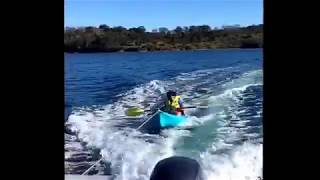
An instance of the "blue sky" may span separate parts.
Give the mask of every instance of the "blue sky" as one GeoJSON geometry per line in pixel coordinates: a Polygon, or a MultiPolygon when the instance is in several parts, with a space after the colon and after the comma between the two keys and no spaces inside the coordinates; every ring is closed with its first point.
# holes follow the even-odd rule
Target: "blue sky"
{"type": "Polygon", "coordinates": [[[65,26],[77,27],[82,26],[97,26],[101,24],[106,24],[112,27],[115,26],[123,26],[127,28],[143,26],[149,31],[154,28],[165,27],[172,29],[178,26],[203,25],[205,24],[214,27],[220,27],[223,25],[239,24],[244,26],[263,23],[263,0],[65,0],[65,26]]]}

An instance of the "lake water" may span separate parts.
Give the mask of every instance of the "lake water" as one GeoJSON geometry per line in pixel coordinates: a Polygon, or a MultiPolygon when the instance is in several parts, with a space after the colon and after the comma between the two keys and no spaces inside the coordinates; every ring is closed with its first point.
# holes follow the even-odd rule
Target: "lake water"
{"type": "Polygon", "coordinates": [[[97,149],[107,163],[107,167],[101,166],[95,169],[95,173],[101,174],[112,173],[115,179],[148,179],[153,167],[159,160],[174,155],[181,155],[190,157],[199,161],[207,179],[233,179],[242,180],[255,179],[262,174],[262,153],[263,135],[262,128],[263,74],[262,68],[263,62],[262,49],[230,50],[221,50],[170,52],[124,53],[65,54],[65,112],[66,126],[77,134],[65,132],[65,141],[67,173],[81,173],[97,159],[91,149],[97,149]],[[185,112],[189,117],[187,123],[177,128],[163,130],[160,134],[149,134],[134,130],[149,116],[136,119],[128,119],[124,117],[124,112],[128,107],[137,106],[149,109],[156,106],[160,101],[160,96],[168,90],[175,90],[182,95],[186,105],[203,104],[208,105],[209,109],[190,109],[185,112]]]}

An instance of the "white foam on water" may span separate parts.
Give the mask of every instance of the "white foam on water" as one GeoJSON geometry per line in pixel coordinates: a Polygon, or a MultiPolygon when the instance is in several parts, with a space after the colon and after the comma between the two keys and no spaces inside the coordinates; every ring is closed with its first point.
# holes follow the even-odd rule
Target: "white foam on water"
{"type": "Polygon", "coordinates": [[[233,149],[230,153],[226,154],[216,154],[209,151],[202,153],[200,161],[204,174],[205,178],[209,180],[255,180],[259,178],[257,177],[262,177],[262,168],[263,163],[262,159],[262,148],[263,150],[262,144],[258,144],[244,143],[244,144],[233,149]]]}
{"type": "MultiPolygon", "coordinates": [[[[208,97],[208,110],[211,112],[208,115],[200,117],[190,116],[189,119],[183,126],[193,126],[200,125],[209,120],[217,119],[215,118],[218,116],[222,117],[227,115],[225,114],[226,109],[230,109],[230,104],[236,104],[240,101],[238,97],[242,95],[240,94],[245,91],[248,87],[259,85],[262,83],[260,82],[256,82],[256,80],[252,77],[256,77],[258,72],[260,71],[252,71],[254,72],[247,73],[243,75],[243,76],[239,78],[240,80],[229,82],[231,83],[226,83],[225,87],[229,87],[222,93],[218,95],[215,95],[208,97]],[[245,82],[242,81],[243,78],[245,82]]],[[[186,110],[187,113],[191,113],[195,111],[196,110],[186,110]]],[[[240,125],[244,124],[246,121],[242,121],[237,123],[240,125]]],[[[232,116],[236,116],[236,114],[241,113],[241,111],[239,112],[235,112],[235,114],[231,114],[232,116]]],[[[193,104],[192,100],[190,103],[193,104]]],[[[185,105],[188,106],[188,104],[185,105]]]]}
{"type": "Polygon", "coordinates": [[[97,121],[95,116],[92,113],[88,112],[84,115],[73,114],[69,116],[68,123],[72,125],[71,130],[78,133],[78,138],[83,141],[89,144],[87,145],[89,146],[98,147],[98,148],[102,146],[101,138],[104,135],[105,131],[103,128],[104,127],[106,123],[105,122],[97,121]]]}
{"type": "Polygon", "coordinates": [[[222,88],[223,87],[226,89],[233,89],[239,87],[245,88],[249,86],[258,85],[262,85],[263,75],[263,74],[262,70],[254,70],[243,74],[240,78],[238,78],[231,80],[231,81],[224,84],[222,84],[222,88]]]}
{"type": "Polygon", "coordinates": [[[93,146],[101,149],[101,154],[106,162],[111,162],[112,173],[116,175],[116,179],[148,179],[154,165],[160,160],[173,154],[172,148],[173,141],[157,135],[145,135],[140,132],[130,128],[119,129],[108,125],[108,123],[100,124],[100,127],[92,125],[93,121],[88,121],[84,118],[80,118],[74,121],[72,119],[76,117],[71,117],[71,123],[78,129],[78,135],[81,140],[87,142],[89,146],[93,146]],[[152,142],[149,141],[151,138],[152,142]]]}
{"type": "MultiPolygon", "coordinates": [[[[119,95],[120,99],[117,102],[107,105],[97,110],[90,111],[82,110],[74,112],[70,115],[67,123],[70,124],[73,131],[77,132],[78,138],[90,146],[101,149],[101,154],[106,162],[111,162],[112,174],[115,175],[115,179],[123,179],[123,180],[148,180],[153,168],[159,160],[175,155],[174,145],[180,137],[190,136],[190,131],[187,130],[170,129],[162,131],[161,135],[143,134],[140,132],[128,127],[123,129],[116,126],[126,121],[122,118],[127,107],[138,106],[138,107],[147,108],[160,101],[158,97],[174,84],[174,81],[160,81],[157,79],[119,95]]],[[[230,137],[237,137],[238,134],[228,132],[224,133],[222,129],[217,132],[221,132],[221,135],[218,135],[216,139],[212,140],[216,142],[209,147],[207,152],[201,153],[201,164],[204,166],[206,177],[211,180],[212,178],[230,179],[229,176],[233,178],[251,177],[244,173],[240,174],[240,170],[249,170],[241,166],[257,165],[257,169],[263,167],[256,163],[247,164],[251,156],[260,152],[255,146],[245,145],[235,149],[230,155],[214,155],[217,150],[228,147],[230,149],[234,148],[233,145],[224,141],[225,134],[229,133],[230,137]],[[233,173],[234,164],[238,164],[233,173]]],[[[256,81],[255,78],[256,74],[250,73],[246,74],[238,79],[224,85],[225,90],[219,95],[212,96],[209,98],[209,113],[201,117],[190,116],[189,122],[181,126],[191,127],[201,126],[205,122],[223,117],[228,109],[230,104],[233,104],[238,101],[237,96],[248,87],[262,82],[256,81]]],[[[211,73],[208,71],[200,71],[201,72],[191,73],[192,78],[203,77],[211,73]]],[[[252,177],[259,173],[256,173],[258,170],[254,169],[252,177]]],[[[196,98],[189,103],[198,103],[196,98]]],[[[225,125],[225,122],[221,121],[220,124],[221,126],[225,125]]],[[[193,84],[188,84],[184,86],[193,86],[193,84]]],[[[247,167],[252,171],[253,167],[247,167]]]]}
{"type": "MultiPolygon", "coordinates": [[[[239,146],[232,143],[241,140],[241,137],[253,138],[259,136],[259,134],[255,133],[248,135],[243,133],[246,128],[241,129],[233,127],[226,126],[229,122],[222,120],[227,116],[231,116],[231,119],[237,119],[240,121],[232,122],[238,126],[244,126],[249,120],[241,119],[237,115],[244,112],[247,110],[237,111],[232,107],[237,107],[241,100],[242,94],[248,87],[262,85],[262,71],[258,70],[243,74],[242,76],[222,85],[225,90],[220,94],[208,97],[208,99],[210,114],[210,118],[205,120],[216,120],[221,127],[217,129],[218,135],[213,141],[214,142],[207,151],[200,154],[200,162],[203,168],[206,179],[214,180],[218,179],[225,180],[233,179],[238,180],[256,180],[259,176],[262,177],[262,144],[252,144],[250,140],[239,146]],[[220,153],[223,148],[225,153],[220,153]],[[226,153],[225,150],[229,150],[226,153]]],[[[196,118],[192,121],[199,122],[199,119],[196,118]]],[[[262,139],[255,141],[262,143],[262,139]]]]}
{"type": "Polygon", "coordinates": [[[187,73],[182,73],[176,77],[176,79],[183,80],[191,80],[203,78],[203,77],[208,76],[214,73],[221,72],[222,72],[233,69],[237,69],[237,67],[227,67],[225,68],[218,68],[208,69],[198,70],[187,73]]]}
{"type": "Polygon", "coordinates": [[[133,106],[144,107],[143,103],[154,103],[158,100],[149,97],[156,96],[156,97],[165,92],[165,82],[155,80],[143,85],[142,85],[131,90],[126,93],[119,95],[121,98],[113,104],[104,106],[98,110],[90,111],[79,110],[70,115],[67,122],[71,126],[71,130],[78,133],[77,134],[80,140],[86,142],[88,146],[89,146],[101,149],[101,154],[106,162],[111,162],[112,174],[116,175],[116,179],[149,179],[150,174],[155,164],[162,159],[171,156],[173,153],[172,147],[174,143],[175,138],[170,138],[172,132],[169,131],[162,136],[144,134],[131,128],[119,128],[115,125],[122,124],[125,120],[119,117],[124,116],[125,110],[129,107],[133,106]]]}
{"type": "Polygon", "coordinates": [[[105,137],[105,141],[107,142],[106,146],[102,149],[101,153],[106,160],[111,162],[111,166],[114,174],[118,175],[115,179],[149,179],[152,169],[156,163],[160,160],[173,154],[172,148],[173,142],[172,140],[157,136],[153,137],[153,142],[147,142],[145,138],[139,132],[135,131],[128,131],[128,133],[124,133],[120,131],[116,133],[111,134],[107,137],[105,137]]]}
{"type": "Polygon", "coordinates": [[[201,117],[191,116],[188,117],[187,121],[186,121],[182,124],[178,126],[185,127],[193,127],[202,125],[204,122],[214,119],[215,114],[209,114],[201,117]]]}

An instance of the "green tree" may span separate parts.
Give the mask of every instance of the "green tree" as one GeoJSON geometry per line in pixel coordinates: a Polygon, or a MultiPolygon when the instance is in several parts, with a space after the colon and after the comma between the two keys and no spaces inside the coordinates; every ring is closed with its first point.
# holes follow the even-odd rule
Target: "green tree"
{"type": "Polygon", "coordinates": [[[234,30],[212,30],[210,26],[206,25],[185,27],[178,26],[170,32],[168,28],[163,27],[159,28],[159,32],[146,32],[146,30],[143,26],[127,29],[121,26],[117,26],[112,28],[102,23],[98,28],[92,26],[76,28],[66,27],[64,33],[64,43],[66,52],[88,52],[107,51],[109,52],[118,51],[122,49],[126,50],[135,51],[142,49],[149,50],[180,49],[216,48],[233,48],[237,47],[244,48],[259,48],[263,47],[263,25],[255,25],[246,27],[242,27],[234,30]]]}
{"type": "Polygon", "coordinates": [[[110,30],[110,27],[108,25],[104,24],[103,24],[99,26],[99,29],[101,29],[105,31],[110,30]]]}

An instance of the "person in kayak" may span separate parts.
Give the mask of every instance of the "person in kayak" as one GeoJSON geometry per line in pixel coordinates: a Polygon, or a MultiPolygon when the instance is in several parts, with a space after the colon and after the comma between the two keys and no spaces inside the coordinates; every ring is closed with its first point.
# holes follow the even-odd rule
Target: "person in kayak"
{"type": "Polygon", "coordinates": [[[183,101],[180,95],[179,97],[175,91],[169,91],[165,94],[167,95],[165,102],[164,111],[172,114],[179,115],[184,115],[183,105],[183,101]]]}

